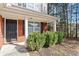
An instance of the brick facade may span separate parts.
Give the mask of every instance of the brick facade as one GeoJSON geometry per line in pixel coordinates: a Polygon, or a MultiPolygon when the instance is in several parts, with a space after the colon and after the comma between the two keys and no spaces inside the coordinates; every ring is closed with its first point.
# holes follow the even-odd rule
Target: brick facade
{"type": "Polygon", "coordinates": [[[46,31],[44,32],[48,31],[48,23],[41,22],[41,32],[46,31]]]}
{"type": "Polygon", "coordinates": [[[17,40],[18,42],[22,42],[25,41],[25,37],[23,28],[24,24],[23,26],[23,20],[18,20],[18,36],[17,40]]]}
{"type": "Polygon", "coordinates": [[[3,20],[2,16],[0,14],[0,49],[4,43],[3,34],[4,30],[3,27],[4,29],[3,25],[4,26],[3,23],[4,23],[3,20]]]}
{"type": "MultiPolygon", "coordinates": [[[[18,35],[17,42],[21,42],[25,41],[25,40],[24,27],[23,29],[24,25],[23,20],[18,20],[18,35]]],[[[0,49],[4,43],[3,34],[4,36],[4,21],[1,15],[0,18],[0,49]]],[[[44,30],[45,32],[48,31],[48,23],[41,22],[41,29],[42,33],[44,30]]]]}

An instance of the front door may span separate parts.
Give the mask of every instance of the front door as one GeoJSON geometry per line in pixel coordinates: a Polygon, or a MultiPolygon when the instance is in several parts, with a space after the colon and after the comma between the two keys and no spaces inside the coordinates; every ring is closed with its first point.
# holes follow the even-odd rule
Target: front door
{"type": "Polygon", "coordinates": [[[17,37],[17,22],[18,21],[14,20],[7,19],[6,22],[6,36],[7,42],[16,41],[17,37]]]}

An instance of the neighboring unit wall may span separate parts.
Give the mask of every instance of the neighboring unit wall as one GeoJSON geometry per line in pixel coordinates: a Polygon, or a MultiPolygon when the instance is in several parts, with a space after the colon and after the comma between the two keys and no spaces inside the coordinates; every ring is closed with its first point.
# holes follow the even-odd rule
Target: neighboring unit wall
{"type": "Polygon", "coordinates": [[[3,19],[1,15],[0,16],[0,49],[4,43],[3,36],[3,30],[4,32],[3,25],[4,27],[3,23],[4,25],[3,20],[3,19]]]}

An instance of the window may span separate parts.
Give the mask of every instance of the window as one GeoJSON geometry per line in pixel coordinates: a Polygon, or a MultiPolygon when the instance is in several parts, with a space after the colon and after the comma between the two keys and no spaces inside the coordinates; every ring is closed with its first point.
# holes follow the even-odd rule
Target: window
{"type": "Polygon", "coordinates": [[[27,3],[27,8],[33,10],[34,10],[34,3],[27,3]]]}
{"type": "Polygon", "coordinates": [[[18,6],[22,6],[22,3],[18,3],[18,6]]]}
{"type": "Polygon", "coordinates": [[[9,3],[6,5],[14,5],[15,6],[24,8],[32,10],[43,13],[47,13],[47,11],[46,6],[48,5],[43,5],[43,3],[9,3]]]}
{"type": "Polygon", "coordinates": [[[28,27],[29,31],[28,30],[29,33],[34,32],[40,32],[41,30],[41,25],[40,27],[41,24],[37,22],[29,22],[29,26],[28,24],[29,28],[28,27]]]}
{"type": "Polygon", "coordinates": [[[35,9],[33,10],[40,12],[41,12],[41,4],[37,3],[35,3],[34,7],[35,5],[35,9]]]}
{"type": "Polygon", "coordinates": [[[26,3],[23,3],[23,7],[27,8],[26,7],[26,3]]]}

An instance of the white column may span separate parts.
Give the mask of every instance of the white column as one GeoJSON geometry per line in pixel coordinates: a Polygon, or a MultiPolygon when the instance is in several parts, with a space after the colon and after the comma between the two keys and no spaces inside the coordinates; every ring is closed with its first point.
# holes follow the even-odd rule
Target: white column
{"type": "Polygon", "coordinates": [[[6,17],[4,20],[4,43],[6,43],[6,17]]]}
{"type": "Polygon", "coordinates": [[[25,37],[27,40],[28,36],[28,18],[25,18],[25,37]]]}
{"type": "Polygon", "coordinates": [[[18,28],[18,22],[19,20],[17,18],[17,41],[18,39],[18,33],[19,35],[18,28]]]}
{"type": "Polygon", "coordinates": [[[56,32],[56,20],[52,23],[54,24],[53,27],[54,32],[56,32]]]}

